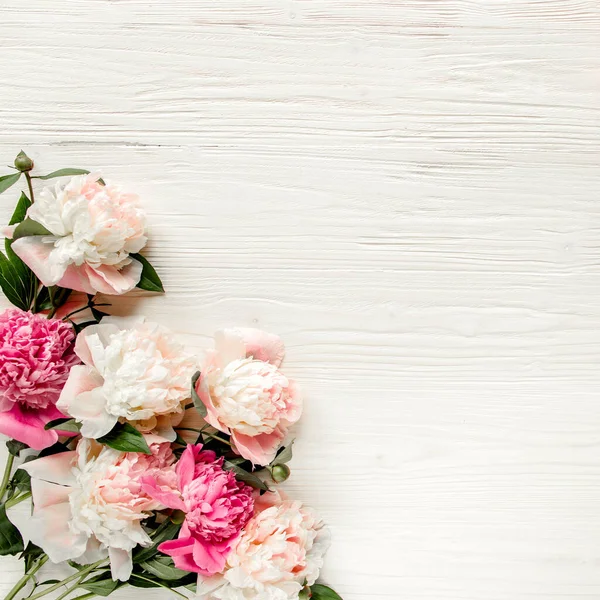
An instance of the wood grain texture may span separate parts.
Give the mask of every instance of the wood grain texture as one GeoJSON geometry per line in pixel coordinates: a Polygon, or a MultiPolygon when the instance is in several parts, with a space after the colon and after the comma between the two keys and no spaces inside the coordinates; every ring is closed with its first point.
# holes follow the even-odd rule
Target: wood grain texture
{"type": "MultiPolygon", "coordinates": [[[[168,0],[30,0],[0,3],[0,158],[8,163],[22,146],[45,171],[69,165],[92,168],[140,193],[150,214],[151,257],[164,279],[167,297],[119,299],[113,312],[141,311],[179,331],[193,349],[205,349],[215,328],[234,324],[260,327],[280,333],[288,345],[287,370],[302,382],[307,400],[288,491],[317,508],[331,525],[334,541],[323,576],[348,600],[571,600],[600,598],[600,169],[600,3],[594,0],[407,0],[168,0]]],[[[19,565],[3,558],[0,592],[14,584],[19,565]]],[[[0,200],[0,222],[6,222],[16,195],[6,193],[0,200]]],[[[128,590],[117,597],[141,597],[128,590]]]]}

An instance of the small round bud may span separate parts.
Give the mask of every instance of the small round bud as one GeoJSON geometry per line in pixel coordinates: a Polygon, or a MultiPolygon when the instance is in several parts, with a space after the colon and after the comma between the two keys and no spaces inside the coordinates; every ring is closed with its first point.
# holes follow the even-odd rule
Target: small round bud
{"type": "Polygon", "coordinates": [[[286,481],[289,477],[291,472],[289,467],[284,464],[278,464],[273,467],[271,471],[271,475],[274,482],[279,483],[286,481]]]}
{"type": "Polygon", "coordinates": [[[22,150],[17,156],[14,162],[16,169],[22,172],[27,172],[32,170],[34,166],[33,160],[28,157],[22,150]]]}
{"type": "Polygon", "coordinates": [[[298,595],[299,600],[308,600],[312,597],[311,595],[310,588],[306,587],[300,591],[299,596],[298,595]]]}
{"type": "Polygon", "coordinates": [[[183,511],[179,510],[175,510],[170,517],[171,522],[178,525],[183,523],[185,519],[185,514],[183,511]]]}

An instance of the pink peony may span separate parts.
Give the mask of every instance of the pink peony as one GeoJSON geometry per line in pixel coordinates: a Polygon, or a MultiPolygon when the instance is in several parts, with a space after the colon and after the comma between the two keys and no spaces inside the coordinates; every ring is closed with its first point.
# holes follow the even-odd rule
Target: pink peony
{"type": "Polygon", "coordinates": [[[178,492],[172,492],[159,487],[155,478],[149,477],[144,479],[146,493],[169,508],[184,511],[186,515],[178,539],[165,542],[158,547],[160,551],[173,557],[175,565],[180,569],[209,576],[222,570],[233,543],[239,536],[242,529],[252,516],[254,504],[251,488],[237,481],[232,473],[222,469],[223,459],[217,460],[213,451],[202,451],[202,445],[188,445],[176,467],[178,492]]]}
{"type": "Polygon", "coordinates": [[[133,289],[140,280],[143,265],[129,255],[140,251],[146,243],[145,228],[146,217],[144,212],[138,205],[137,196],[123,192],[116,186],[99,184],[97,175],[90,174],[73,177],[65,183],[59,182],[53,187],[46,187],[40,193],[36,201],[28,210],[27,216],[49,230],[49,235],[26,236],[13,241],[12,248],[46,286],[56,285],[87,293],[122,294],[133,289]]]}
{"type": "Polygon", "coordinates": [[[151,455],[120,452],[82,437],[75,451],[61,453],[37,459],[22,466],[32,477],[33,515],[23,519],[11,516],[26,542],[30,540],[42,548],[54,563],[73,560],[81,564],[88,564],[109,556],[113,578],[125,581],[130,577],[132,566],[132,551],[137,545],[148,546],[153,543],[141,524],[153,511],[165,508],[161,502],[147,495],[142,484],[143,477],[152,477],[161,492],[172,489],[176,483],[174,468],[175,458],[168,443],[150,445],[151,455]]]}
{"type": "Polygon", "coordinates": [[[297,501],[292,501],[277,493],[267,493],[256,501],[256,514],[247,524],[242,534],[234,543],[224,571],[209,578],[199,577],[197,591],[200,596],[212,600],[296,600],[304,585],[313,585],[319,576],[329,544],[329,533],[314,511],[297,501]]]}
{"type": "Polygon", "coordinates": [[[50,446],[58,440],[58,433],[54,430],[45,431],[43,426],[50,421],[64,416],[55,406],[72,366],[80,363],[72,347],[75,335],[71,325],[56,319],[48,319],[44,316],[16,309],[9,309],[0,316],[0,433],[25,443],[38,451],[50,446]]]}
{"type": "Polygon", "coordinates": [[[236,448],[243,457],[259,465],[266,465],[273,460],[290,426],[300,418],[302,410],[302,400],[297,386],[279,370],[285,352],[283,344],[277,336],[253,329],[229,329],[215,335],[215,350],[209,354],[195,388],[207,410],[206,420],[215,428],[232,436],[236,448]]]}

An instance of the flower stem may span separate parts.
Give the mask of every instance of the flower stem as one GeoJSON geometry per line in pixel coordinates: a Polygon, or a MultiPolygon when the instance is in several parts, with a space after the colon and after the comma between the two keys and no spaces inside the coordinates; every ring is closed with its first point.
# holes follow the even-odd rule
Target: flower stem
{"type": "Polygon", "coordinates": [[[44,590],[43,592],[40,592],[29,597],[28,600],[35,600],[44,596],[67,584],[74,580],[84,576],[88,574],[98,567],[106,563],[106,559],[104,559],[85,567],[68,577],[44,590]]]}
{"type": "Polygon", "coordinates": [[[0,484],[0,502],[2,501],[6,493],[10,479],[15,458],[15,456],[10,453],[7,459],[3,476],[2,481],[0,484]]]}
{"type": "Polygon", "coordinates": [[[23,589],[29,580],[45,563],[48,559],[48,556],[44,555],[37,560],[34,564],[15,585],[5,598],[4,600],[12,600],[21,589],[23,589]]]}
{"type": "Polygon", "coordinates": [[[25,492],[19,496],[14,497],[6,501],[5,506],[6,509],[10,508],[31,497],[33,493],[29,492],[25,492]]]}
{"type": "Polygon", "coordinates": [[[189,600],[189,597],[173,588],[171,588],[167,585],[157,580],[152,580],[147,578],[143,576],[136,572],[136,578],[144,580],[164,588],[172,592],[180,597],[186,599],[184,600],[189,600]]]}
{"type": "Polygon", "coordinates": [[[31,203],[35,202],[34,201],[34,196],[32,184],[32,179],[28,170],[24,172],[26,178],[29,190],[31,203]]]}

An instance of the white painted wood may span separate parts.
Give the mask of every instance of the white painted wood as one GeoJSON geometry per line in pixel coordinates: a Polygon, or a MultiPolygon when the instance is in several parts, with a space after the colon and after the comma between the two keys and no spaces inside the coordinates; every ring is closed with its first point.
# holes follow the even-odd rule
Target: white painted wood
{"type": "MultiPolygon", "coordinates": [[[[330,524],[335,538],[323,576],[349,600],[570,600],[600,597],[600,93],[600,3],[593,0],[400,1],[368,0],[93,0],[0,0],[0,158],[7,164],[22,146],[44,171],[72,165],[93,168],[141,193],[151,216],[151,256],[167,285],[167,296],[116,300],[115,312],[139,311],[180,331],[194,349],[206,348],[213,330],[226,325],[255,325],[281,334],[288,345],[287,370],[302,382],[307,400],[288,491],[317,508],[330,524]]],[[[7,590],[19,575],[16,561],[3,558],[0,590],[7,590]]],[[[16,197],[8,193],[0,198],[0,221],[5,223],[16,197]]],[[[118,597],[142,598],[131,590],[118,597]]]]}

